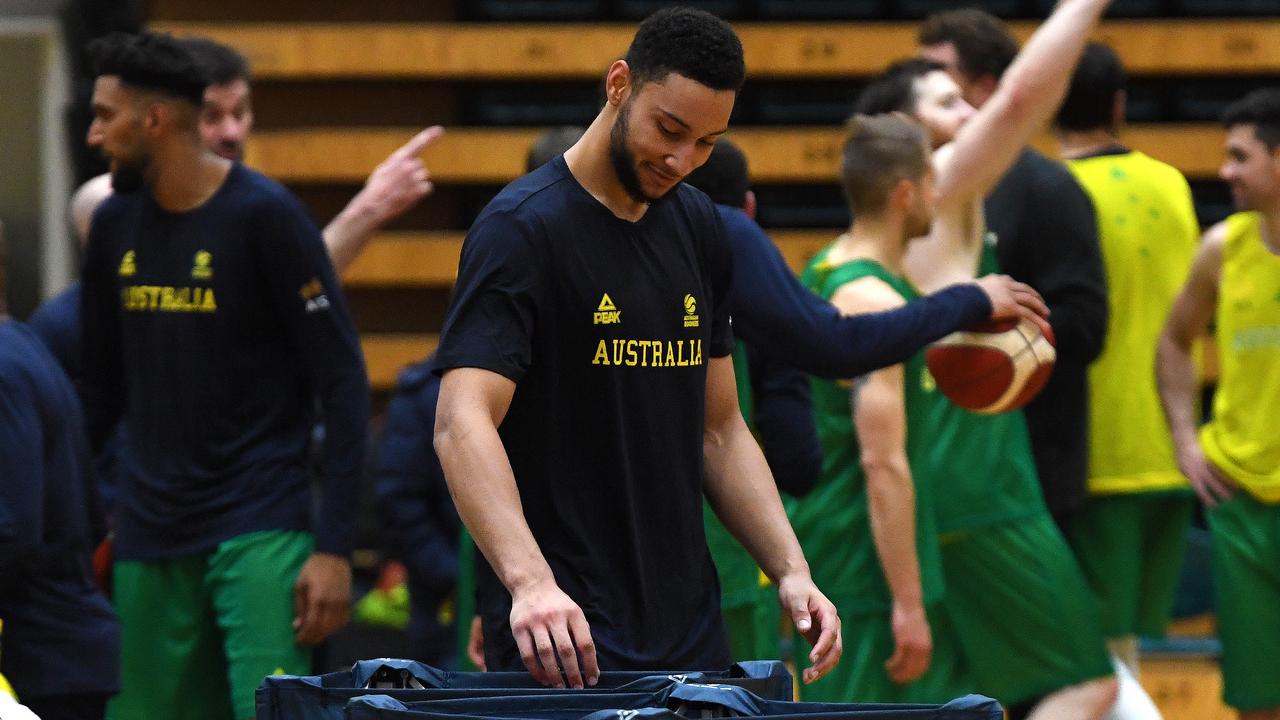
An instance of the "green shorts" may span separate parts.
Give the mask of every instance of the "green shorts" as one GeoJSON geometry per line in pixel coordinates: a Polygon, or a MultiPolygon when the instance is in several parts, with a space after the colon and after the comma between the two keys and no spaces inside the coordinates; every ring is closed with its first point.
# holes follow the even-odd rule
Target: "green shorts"
{"type": "Polygon", "coordinates": [[[942,605],[959,644],[963,663],[974,679],[972,691],[996,698],[1007,707],[1022,704],[1054,691],[1113,674],[1099,622],[1097,603],[1059,530],[1046,512],[1000,525],[948,534],[940,544],[947,593],[942,605]]]}
{"type": "Polygon", "coordinates": [[[1280,505],[1263,504],[1241,490],[1230,500],[1211,510],[1208,515],[1212,538],[1213,575],[1216,588],[1218,626],[1223,648],[1222,663],[1225,702],[1241,711],[1280,708],[1280,683],[1277,679],[1276,666],[1280,659],[1280,573],[1280,505]]]}
{"type": "Polygon", "coordinates": [[[117,720],[182,717],[186,720],[242,720],[255,718],[255,691],[267,674],[306,674],[311,672],[311,649],[296,645],[292,625],[294,614],[293,583],[313,548],[312,535],[302,532],[268,531],[245,534],[224,542],[211,552],[160,561],[124,561],[114,564],[115,603],[122,623],[122,691],[108,705],[108,717],[117,720]]]}
{"type": "MultiPolygon", "coordinates": [[[[954,649],[954,644],[938,640],[954,633],[939,605],[926,609],[934,642],[934,649],[929,668],[922,677],[906,685],[897,684],[888,677],[884,666],[893,654],[895,647],[889,612],[841,613],[844,654],[837,666],[821,679],[811,685],[800,685],[801,700],[815,702],[864,702],[941,704],[971,692],[973,684],[954,649]]],[[[802,670],[808,666],[808,656],[811,646],[802,638],[797,638],[797,667],[802,670]]]]}
{"type": "Polygon", "coordinates": [[[1092,496],[1079,512],[1071,518],[1068,537],[1084,575],[1100,601],[1102,631],[1108,639],[1130,636],[1163,637],[1168,625],[1186,546],[1186,536],[1194,506],[1194,497],[1190,491],[1092,496]]]}
{"type": "Polygon", "coordinates": [[[755,602],[731,608],[724,608],[722,612],[734,661],[755,660],[779,660],[781,652],[781,611],[776,588],[770,585],[760,588],[755,602]]]}

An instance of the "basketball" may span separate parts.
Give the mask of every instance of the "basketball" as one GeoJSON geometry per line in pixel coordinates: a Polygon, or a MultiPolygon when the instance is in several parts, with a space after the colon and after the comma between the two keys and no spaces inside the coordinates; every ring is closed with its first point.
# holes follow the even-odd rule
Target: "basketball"
{"type": "Polygon", "coordinates": [[[1023,407],[1037,395],[1050,377],[1056,357],[1055,344],[1051,330],[1047,337],[1035,323],[1024,319],[1019,321],[986,322],[967,330],[955,332],[934,343],[926,352],[927,365],[940,390],[955,404],[979,414],[995,414],[1023,407]]]}

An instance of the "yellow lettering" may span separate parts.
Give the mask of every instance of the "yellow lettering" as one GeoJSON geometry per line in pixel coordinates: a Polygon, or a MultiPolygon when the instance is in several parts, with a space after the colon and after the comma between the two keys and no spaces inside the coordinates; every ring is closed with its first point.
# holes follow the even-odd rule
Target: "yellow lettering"
{"type": "Polygon", "coordinates": [[[625,341],[621,339],[613,339],[613,365],[623,365],[623,353],[625,346],[625,341]]]}
{"type": "Polygon", "coordinates": [[[211,287],[204,291],[204,297],[201,303],[201,310],[204,312],[217,312],[217,306],[214,291],[211,287]]]}
{"type": "Polygon", "coordinates": [[[665,367],[674,367],[675,363],[673,347],[672,343],[668,341],[666,345],[666,354],[665,367]]]}
{"type": "Polygon", "coordinates": [[[692,361],[694,365],[702,365],[702,343],[700,338],[695,340],[696,344],[696,348],[694,360],[692,361]]]}
{"type": "Polygon", "coordinates": [[[598,347],[592,362],[593,365],[603,365],[607,366],[610,364],[605,340],[601,339],[599,342],[598,347]]]}
{"type": "Polygon", "coordinates": [[[635,367],[637,364],[636,340],[628,340],[626,343],[626,352],[627,354],[626,365],[630,367],[635,367]]]}

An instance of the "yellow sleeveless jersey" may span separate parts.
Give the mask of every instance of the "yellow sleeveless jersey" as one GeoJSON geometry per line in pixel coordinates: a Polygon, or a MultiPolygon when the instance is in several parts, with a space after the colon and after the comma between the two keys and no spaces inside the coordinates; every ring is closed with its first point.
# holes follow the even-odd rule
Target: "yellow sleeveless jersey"
{"type": "MultiPolygon", "coordinates": [[[[16,699],[16,694],[12,687],[3,674],[0,674],[0,692],[16,699]]],[[[3,633],[3,620],[0,618],[0,637],[3,633]]]]}
{"type": "Polygon", "coordinates": [[[1199,431],[1203,451],[1212,462],[1261,502],[1280,503],[1280,392],[1280,259],[1263,244],[1260,229],[1261,218],[1255,213],[1239,213],[1227,218],[1227,238],[1223,251],[1216,320],[1219,351],[1221,357],[1219,382],[1213,405],[1213,419],[1199,431]]]}
{"type": "Polygon", "coordinates": [[[1173,302],[1186,279],[1198,245],[1199,229],[1188,183],[1178,170],[1138,152],[1124,152],[1069,161],[1067,165],[1094,202],[1108,287],[1109,315],[1104,351],[1089,369],[1090,448],[1088,490],[1094,494],[1146,492],[1188,487],[1179,470],[1158,394],[1155,372],[1157,342],[1173,302]]]}

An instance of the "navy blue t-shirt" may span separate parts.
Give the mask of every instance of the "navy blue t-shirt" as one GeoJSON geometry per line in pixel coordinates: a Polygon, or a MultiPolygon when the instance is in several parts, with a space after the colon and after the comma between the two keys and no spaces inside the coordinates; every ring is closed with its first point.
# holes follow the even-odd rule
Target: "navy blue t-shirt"
{"type": "MultiPolygon", "coordinates": [[[[703,446],[707,361],[732,353],[729,314],[732,260],[714,205],[698,190],[682,186],[652,204],[639,222],[619,220],[576,181],[561,157],[507,186],[480,214],[464,243],[454,301],[447,315],[437,359],[441,369],[476,367],[503,375],[516,383],[514,398],[499,431],[511,463],[527,521],[560,586],[586,612],[602,669],[715,668],[727,666],[729,653],[720,616],[718,584],[702,528],[703,446]]],[[[523,668],[509,625],[510,595],[483,561],[478,570],[478,598],[490,670],[523,668]]]]}
{"type": "Polygon", "coordinates": [[[0,620],[5,621],[0,641],[0,669],[23,699],[37,699],[70,694],[112,695],[119,686],[119,627],[115,614],[92,580],[91,554],[101,535],[82,414],[74,389],[42,342],[19,322],[0,320],[0,620]]]}
{"type": "Polygon", "coordinates": [[[205,551],[232,537],[259,530],[308,528],[312,506],[305,462],[318,398],[326,431],[322,451],[320,514],[315,528],[317,552],[349,553],[368,414],[367,378],[356,334],[319,232],[300,203],[279,184],[236,163],[215,195],[191,212],[171,213],[157,206],[149,192],[112,195],[94,215],[82,285],[82,316],[86,362],[82,392],[92,441],[99,447],[122,412],[131,450],[123,456],[116,512],[115,557],[130,560],[161,559],[205,551]]]}

